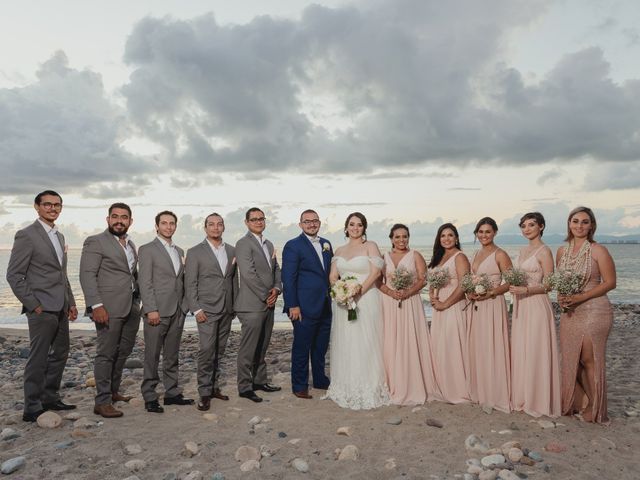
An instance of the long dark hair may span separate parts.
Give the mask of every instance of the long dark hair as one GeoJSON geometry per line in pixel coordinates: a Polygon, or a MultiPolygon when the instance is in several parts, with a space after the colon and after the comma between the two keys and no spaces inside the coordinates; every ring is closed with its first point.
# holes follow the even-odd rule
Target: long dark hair
{"type": "Polygon", "coordinates": [[[440,237],[442,233],[445,229],[449,229],[453,231],[455,238],[456,238],[455,247],[462,250],[457,229],[452,223],[445,223],[439,227],[435,238],[432,257],[430,262],[427,268],[434,268],[439,264],[443,257],[445,253],[445,249],[441,244],[440,237]]]}

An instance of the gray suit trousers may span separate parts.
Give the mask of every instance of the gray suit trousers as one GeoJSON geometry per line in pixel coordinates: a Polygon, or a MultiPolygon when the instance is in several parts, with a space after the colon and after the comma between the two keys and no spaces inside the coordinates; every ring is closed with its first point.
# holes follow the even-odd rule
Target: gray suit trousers
{"type": "Polygon", "coordinates": [[[69,351],[69,322],[66,309],[58,312],[27,313],[30,342],[30,351],[24,373],[24,413],[34,413],[42,409],[42,403],[50,403],[60,400],[59,390],[69,351]]]}
{"type": "Polygon", "coordinates": [[[219,381],[220,373],[220,360],[224,355],[226,348],[233,318],[233,314],[225,313],[214,314],[205,311],[207,318],[206,322],[197,323],[199,338],[199,350],[197,358],[197,370],[198,392],[201,397],[213,395],[211,394],[220,389],[219,381]]]}
{"type": "Polygon", "coordinates": [[[237,313],[241,326],[241,336],[237,360],[237,380],[239,394],[253,389],[252,384],[263,384],[268,383],[267,367],[265,361],[266,352],[269,345],[274,323],[274,308],[261,312],[247,312],[237,313]]]}
{"type": "Polygon", "coordinates": [[[163,381],[165,398],[176,396],[183,392],[178,388],[179,368],[179,349],[186,315],[178,308],[172,317],[161,317],[159,325],[149,325],[148,320],[144,317],[144,338],[145,344],[144,367],[144,374],[141,389],[145,403],[159,399],[156,389],[159,380],[159,374],[158,370],[161,351],[163,356],[163,381]]]}
{"type": "Polygon", "coordinates": [[[111,395],[119,391],[124,365],[134,346],[140,323],[140,310],[139,303],[134,301],[127,317],[122,318],[110,316],[107,325],[96,323],[97,338],[96,355],[94,366],[94,372],[96,383],[96,390],[95,405],[104,405],[112,403],[111,395]]]}

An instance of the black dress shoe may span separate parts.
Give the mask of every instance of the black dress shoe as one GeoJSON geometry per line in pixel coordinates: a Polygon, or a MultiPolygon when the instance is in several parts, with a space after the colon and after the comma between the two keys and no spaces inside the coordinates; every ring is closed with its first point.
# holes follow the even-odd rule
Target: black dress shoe
{"type": "Polygon", "coordinates": [[[250,391],[240,392],[239,395],[240,397],[249,399],[250,400],[254,402],[258,403],[263,401],[263,399],[257,395],[256,394],[253,390],[248,390],[250,391]]]}
{"type": "Polygon", "coordinates": [[[211,396],[214,398],[219,399],[224,401],[228,401],[229,400],[229,396],[224,394],[219,390],[215,390],[212,394],[211,396]]]}
{"type": "Polygon", "coordinates": [[[261,390],[267,392],[274,392],[282,390],[280,386],[277,386],[267,383],[264,384],[253,384],[253,390],[261,390]]]}
{"type": "Polygon", "coordinates": [[[33,412],[24,412],[22,417],[23,421],[28,422],[36,422],[38,417],[43,414],[46,410],[39,410],[41,411],[33,412]]]}
{"type": "Polygon", "coordinates": [[[209,396],[202,396],[196,406],[199,411],[208,411],[210,408],[211,401],[211,397],[209,396]]]}
{"type": "Polygon", "coordinates": [[[145,402],[145,408],[147,412],[156,413],[163,413],[164,411],[163,407],[159,404],[158,400],[152,400],[154,401],[145,402]]]}
{"type": "Polygon", "coordinates": [[[195,401],[193,399],[185,398],[182,394],[178,394],[178,395],[171,397],[164,397],[164,405],[194,405],[195,401]]]}
{"type": "Polygon", "coordinates": [[[60,400],[56,400],[55,402],[48,403],[44,403],[42,404],[43,408],[45,411],[50,410],[60,411],[65,410],[72,410],[77,408],[76,405],[66,404],[60,400]]]}

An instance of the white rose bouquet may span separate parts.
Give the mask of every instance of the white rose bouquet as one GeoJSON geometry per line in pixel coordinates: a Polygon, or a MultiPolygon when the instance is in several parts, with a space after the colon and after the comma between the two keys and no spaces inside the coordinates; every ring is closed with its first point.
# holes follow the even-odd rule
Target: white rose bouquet
{"type": "Polygon", "coordinates": [[[330,291],[331,297],[335,299],[337,304],[342,307],[348,309],[348,320],[353,321],[357,319],[357,304],[354,299],[356,295],[360,292],[361,286],[355,276],[347,276],[340,279],[333,284],[330,291]]]}

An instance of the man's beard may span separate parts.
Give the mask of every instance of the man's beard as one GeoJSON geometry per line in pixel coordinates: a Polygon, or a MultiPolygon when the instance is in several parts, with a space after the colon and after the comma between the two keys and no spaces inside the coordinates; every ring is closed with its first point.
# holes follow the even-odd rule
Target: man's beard
{"type": "MultiPolygon", "coordinates": [[[[123,230],[122,232],[118,232],[114,230],[112,226],[110,226],[109,225],[108,230],[111,234],[120,238],[124,237],[126,234],[128,230],[128,227],[123,230]]],[[[124,226],[125,225],[119,224],[120,225],[124,226]]]]}

